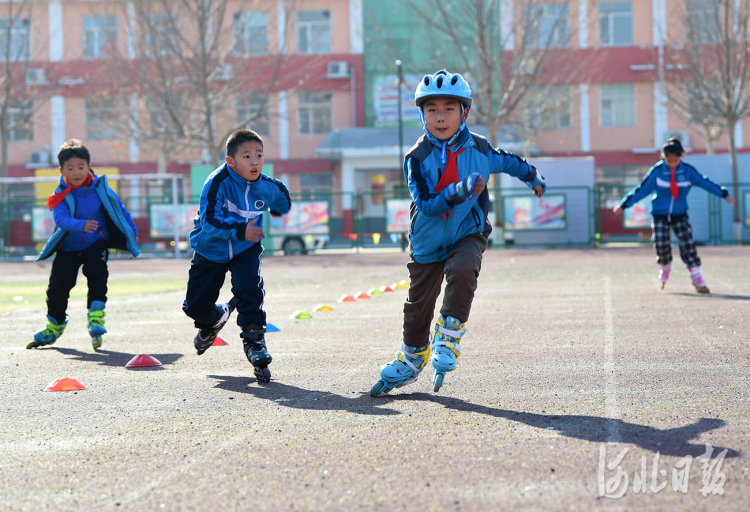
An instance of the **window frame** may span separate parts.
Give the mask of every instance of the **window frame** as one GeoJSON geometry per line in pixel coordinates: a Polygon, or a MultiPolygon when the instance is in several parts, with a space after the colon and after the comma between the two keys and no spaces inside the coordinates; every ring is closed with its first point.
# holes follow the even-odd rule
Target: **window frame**
{"type": "Polygon", "coordinates": [[[108,57],[107,53],[110,47],[116,47],[118,39],[118,34],[117,25],[118,21],[116,15],[83,15],[82,22],[83,37],[82,60],[94,60],[105,59],[108,57]],[[93,47],[89,47],[88,34],[92,34],[93,47]],[[87,20],[97,21],[92,26],[86,27],[87,20]],[[102,23],[102,20],[107,20],[107,23],[102,23]],[[111,23],[111,30],[109,21],[111,23]]]}
{"type": "Polygon", "coordinates": [[[296,14],[296,41],[298,54],[328,54],[332,53],[332,37],[331,10],[327,9],[311,9],[307,10],[299,10],[296,14]],[[327,40],[324,45],[317,47],[313,45],[314,37],[312,31],[316,28],[325,28],[327,32],[327,40]],[[325,20],[300,20],[300,15],[304,13],[325,13],[325,20]],[[302,49],[302,43],[303,39],[301,36],[303,29],[305,33],[305,42],[306,48],[302,49]]]}
{"type": "Polygon", "coordinates": [[[116,101],[114,97],[106,96],[98,96],[100,97],[84,98],[86,136],[88,140],[105,141],[112,141],[117,140],[118,132],[115,126],[119,118],[119,114],[116,101]],[[111,113],[111,119],[107,121],[107,117],[102,115],[103,114],[111,113]],[[105,104],[111,100],[111,106],[105,104]]]}
{"type": "Polygon", "coordinates": [[[250,128],[260,135],[268,137],[271,133],[271,126],[268,106],[270,98],[266,97],[266,101],[264,103],[264,94],[257,92],[251,92],[242,97],[238,98],[235,107],[237,113],[236,124],[240,124],[249,117],[249,112],[259,112],[258,116],[250,128]],[[259,124],[265,128],[262,130],[258,128],[259,124]]]}
{"type": "Polygon", "coordinates": [[[7,46],[10,46],[10,58],[9,62],[21,62],[30,60],[31,52],[31,42],[30,19],[27,17],[22,18],[4,17],[0,17],[0,24],[5,25],[0,28],[0,36],[4,37],[10,24],[10,40],[6,42],[4,38],[0,38],[0,62],[5,62],[5,57],[7,46]]]}
{"type": "Polygon", "coordinates": [[[599,84],[599,126],[602,128],[632,128],[637,126],[637,103],[635,83],[631,82],[621,82],[623,83],[603,84],[599,84]],[[632,99],[632,124],[617,124],[618,114],[623,115],[619,112],[623,107],[617,107],[618,103],[621,106],[623,101],[632,99]],[[607,90],[615,86],[622,86],[627,85],[632,86],[632,95],[618,94],[613,94],[607,90]],[[604,101],[610,101],[611,119],[611,125],[604,125],[604,101]],[[605,90],[607,93],[605,96],[605,90]]]}
{"type": "Polygon", "coordinates": [[[34,137],[33,114],[33,100],[22,101],[20,100],[14,101],[12,99],[6,111],[8,117],[13,120],[6,125],[11,127],[8,131],[8,142],[32,142],[34,137]],[[18,123],[18,127],[12,125],[18,123]]]}
{"type": "Polygon", "coordinates": [[[232,50],[233,55],[238,56],[260,56],[269,54],[269,34],[268,13],[261,11],[238,11],[233,14],[232,27],[234,44],[232,50]],[[257,45],[252,45],[253,37],[259,29],[262,26],[264,40],[261,51],[255,51],[257,45]],[[257,22],[262,19],[262,23],[257,22]],[[242,45],[237,43],[241,41],[242,45]]]}
{"type": "Polygon", "coordinates": [[[300,91],[298,94],[298,134],[305,136],[316,136],[328,134],[333,128],[333,95],[331,91],[300,91]],[[316,112],[319,115],[324,114],[323,109],[327,109],[327,130],[323,131],[315,131],[316,112]],[[314,98],[315,95],[327,95],[327,102],[317,101],[311,101],[310,98],[314,98]],[[310,132],[303,131],[303,124],[308,124],[310,132]],[[303,115],[307,115],[308,119],[303,123],[303,115]],[[303,100],[303,94],[307,99],[307,101],[303,100]]]}
{"type": "Polygon", "coordinates": [[[633,5],[632,1],[608,1],[604,2],[599,2],[598,6],[599,34],[599,45],[603,47],[611,47],[632,46],[634,43],[634,30],[633,5]],[[629,41],[620,43],[614,41],[615,37],[615,29],[616,19],[629,18],[630,26],[629,41]],[[603,15],[601,10],[603,5],[612,5],[615,4],[628,4],[630,8],[629,12],[609,12],[603,15]],[[602,26],[602,21],[606,19],[609,33],[608,41],[603,41],[602,26]]]}

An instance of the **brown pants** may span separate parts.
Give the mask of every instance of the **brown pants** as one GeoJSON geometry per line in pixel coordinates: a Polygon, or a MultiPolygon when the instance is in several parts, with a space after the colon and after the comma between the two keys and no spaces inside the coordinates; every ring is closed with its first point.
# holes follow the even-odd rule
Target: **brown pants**
{"type": "Polygon", "coordinates": [[[488,242],[481,234],[466,236],[457,242],[445,260],[427,264],[420,264],[413,259],[407,264],[410,280],[410,286],[404,307],[403,339],[406,346],[421,347],[429,344],[429,335],[433,320],[435,303],[440,293],[444,274],[447,282],[440,314],[445,317],[452,316],[464,323],[468,320],[480,270],[483,254],[488,242]]]}

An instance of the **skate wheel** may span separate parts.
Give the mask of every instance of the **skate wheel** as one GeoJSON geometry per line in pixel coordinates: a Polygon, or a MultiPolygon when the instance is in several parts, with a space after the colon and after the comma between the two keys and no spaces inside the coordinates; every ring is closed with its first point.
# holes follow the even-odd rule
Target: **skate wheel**
{"type": "Polygon", "coordinates": [[[99,349],[102,345],[103,340],[101,336],[95,336],[91,338],[91,340],[92,348],[95,350],[99,349]]]}
{"type": "Polygon", "coordinates": [[[271,379],[271,373],[267,366],[263,368],[256,368],[254,372],[257,380],[262,383],[269,383],[271,379]]]}
{"type": "Polygon", "coordinates": [[[444,374],[442,373],[435,373],[433,380],[433,388],[434,392],[438,392],[440,389],[443,383],[444,379],[444,374]]]}
{"type": "Polygon", "coordinates": [[[380,395],[380,394],[384,394],[388,392],[388,390],[384,391],[383,390],[386,386],[384,380],[380,380],[371,388],[370,392],[370,396],[372,397],[376,397],[380,395]]]}

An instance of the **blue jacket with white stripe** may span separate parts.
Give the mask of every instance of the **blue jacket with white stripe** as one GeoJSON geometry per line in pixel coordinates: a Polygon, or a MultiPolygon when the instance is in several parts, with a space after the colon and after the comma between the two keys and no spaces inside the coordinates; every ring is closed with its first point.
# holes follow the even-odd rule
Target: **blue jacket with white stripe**
{"type": "MultiPolygon", "coordinates": [[[[436,189],[445,166],[441,158],[441,149],[433,144],[427,136],[423,135],[405,157],[404,170],[413,201],[410,210],[410,248],[412,257],[419,263],[425,264],[444,260],[457,241],[471,234],[481,234],[487,239],[492,230],[488,217],[490,200],[487,188],[477,196],[455,205],[436,189]]],[[[546,184],[533,166],[517,155],[493,148],[487,139],[464,128],[453,147],[447,149],[454,153],[463,150],[456,158],[458,177],[459,182],[477,171],[488,184],[489,174],[502,172],[518,178],[531,187],[541,185],[546,188],[546,184]]]]}
{"type": "Polygon", "coordinates": [[[285,185],[279,180],[263,175],[253,182],[249,182],[233,170],[226,162],[207,177],[202,190],[198,213],[194,220],[194,228],[190,234],[191,247],[200,255],[214,262],[227,262],[257,243],[245,240],[245,229],[248,223],[253,223],[262,228],[262,213],[268,210],[279,215],[289,212],[291,205],[290,195],[285,185]]]}
{"type": "Polygon", "coordinates": [[[687,198],[691,186],[695,185],[721,197],[726,197],[730,194],[727,189],[718,185],[697,171],[695,167],[683,161],[679,163],[675,173],[675,177],[679,192],[675,201],[670,191],[671,171],[663,160],[651,167],[642,180],[635,188],[625,195],[621,203],[623,209],[634,205],[653,192],[651,205],[649,211],[652,215],[677,217],[684,216],[688,211],[687,198]]]}

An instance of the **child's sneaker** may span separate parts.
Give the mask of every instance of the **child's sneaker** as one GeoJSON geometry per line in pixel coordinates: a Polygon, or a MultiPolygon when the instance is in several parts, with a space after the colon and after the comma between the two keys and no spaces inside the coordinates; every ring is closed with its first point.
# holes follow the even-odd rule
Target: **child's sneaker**
{"type": "Polygon", "coordinates": [[[709,294],[710,290],[708,289],[707,284],[700,271],[700,267],[694,267],[690,269],[690,275],[692,283],[698,293],[703,294],[709,294]]]}
{"type": "Polygon", "coordinates": [[[391,390],[412,383],[416,381],[420,373],[426,364],[430,354],[430,348],[428,344],[423,347],[412,347],[402,344],[401,350],[396,352],[396,357],[393,361],[382,366],[380,370],[380,380],[371,388],[370,395],[373,397],[387,393],[391,390]]]}
{"type": "Polygon", "coordinates": [[[92,301],[88,313],[88,330],[91,337],[92,346],[95,350],[101,347],[102,343],[102,335],[107,332],[106,328],[104,327],[105,303],[101,301],[92,301]]]}
{"type": "Polygon", "coordinates": [[[441,315],[438,320],[435,326],[435,331],[432,343],[432,357],[431,361],[435,372],[433,378],[433,388],[436,393],[443,384],[445,373],[454,370],[461,351],[459,342],[465,333],[465,325],[459,320],[451,316],[445,317],[441,315]]]}
{"type": "Polygon", "coordinates": [[[661,289],[663,290],[669,277],[671,269],[671,265],[660,266],[659,276],[659,280],[661,283],[661,289]]]}
{"type": "Polygon", "coordinates": [[[64,322],[60,324],[53,318],[51,316],[47,315],[48,322],[45,328],[36,332],[34,335],[34,340],[25,347],[30,349],[53,344],[63,333],[69,321],[69,317],[66,315],[64,322]]]}
{"type": "Polygon", "coordinates": [[[238,301],[237,297],[233,297],[228,303],[222,303],[217,305],[223,310],[223,314],[213,327],[205,329],[199,329],[199,330],[194,339],[194,344],[198,355],[201,355],[212,345],[220,331],[228,321],[231,314],[234,310],[238,301]]]}

